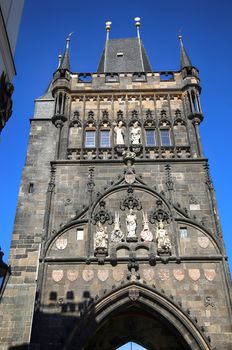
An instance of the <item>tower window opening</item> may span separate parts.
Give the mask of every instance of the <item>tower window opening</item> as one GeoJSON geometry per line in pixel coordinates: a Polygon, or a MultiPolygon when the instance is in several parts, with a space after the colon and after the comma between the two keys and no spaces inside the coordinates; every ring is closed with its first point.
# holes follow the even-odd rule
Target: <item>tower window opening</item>
{"type": "Polygon", "coordinates": [[[110,131],[108,130],[104,130],[100,132],[100,147],[109,147],[110,145],[110,131]]]}
{"type": "Polygon", "coordinates": [[[34,191],[34,184],[31,182],[30,181],[28,188],[28,193],[33,193],[34,191]]]}
{"type": "Polygon", "coordinates": [[[85,147],[89,148],[94,147],[95,147],[95,131],[86,131],[85,147]]]}
{"type": "Polygon", "coordinates": [[[161,140],[161,145],[164,146],[171,146],[170,132],[169,129],[162,129],[160,130],[161,140]]]}
{"type": "Polygon", "coordinates": [[[146,129],[146,145],[149,146],[153,147],[156,146],[156,142],[155,131],[154,129],[146,129]]]}
{"type": "Polygon", "coordinates": [[[196,112],[199,112],[197,103],[195,94],[193,92],[192,94],[192,99],[194,108],[196,112]]]}

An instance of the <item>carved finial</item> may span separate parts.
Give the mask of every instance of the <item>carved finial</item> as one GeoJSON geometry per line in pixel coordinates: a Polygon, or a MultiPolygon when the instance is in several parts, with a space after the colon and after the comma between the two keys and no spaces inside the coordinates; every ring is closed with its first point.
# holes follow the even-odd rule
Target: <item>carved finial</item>
{"type": "Polygon", "coordinates": [[[135,17],[134,20],[135,20],[135,24],[137,31],[137,37],[140,38],[140,30],[139,32],[141,24],[140,21],[141,20],[140,17],[135,17]]]}
{"type": "Polygon", "coordinates": [[[111,27],[112,22],[111,21],[107,21],[105,25],[106,25],[106,31],[107,35],[106,40],[109,40],[109,34],[111,27]]]}
{"type": "Polygon", "coordinates": [[[72,33],[69,33],[67,38],[66,41],[66,49],[69,49],[70,39],[70,38],[74,32],[70,32],[72,33]]]}

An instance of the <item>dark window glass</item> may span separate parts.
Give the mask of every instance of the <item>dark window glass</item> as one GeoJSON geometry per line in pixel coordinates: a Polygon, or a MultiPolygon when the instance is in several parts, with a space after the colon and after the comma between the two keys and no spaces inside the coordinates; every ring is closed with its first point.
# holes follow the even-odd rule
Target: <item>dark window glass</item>
{"type": "Polygon", "coordinates": [[[95,131],[86,131],[85,147],[89,148],[94,147],[95,147],[95,131]]]}
{"type": "Polygon", "coordinates": [[[100,138],[100,147],[109,147],[110,145],[110,134],[109,130],[103,130],[105,131],[101,131],[100,138]]]}
{"type": "Polygon", "coordinates": [[[154,129],[146,129],[146,145],[149,146],[156,146],[155,131],[154,129]]]}
{"type": "Polygon", "coordinates": [[[170,133],[169,129],[162,129],[160,130],[161,140],[161,145],[164,146],[171,146],[170,133]]]}

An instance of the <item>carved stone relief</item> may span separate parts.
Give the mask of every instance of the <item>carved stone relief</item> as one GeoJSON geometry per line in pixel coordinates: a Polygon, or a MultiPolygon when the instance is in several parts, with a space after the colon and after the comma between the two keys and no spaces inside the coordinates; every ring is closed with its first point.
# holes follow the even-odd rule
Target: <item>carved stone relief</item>
{"type": "Polygon", "coordinates": [[[67,273],[67,279],[72,282],[76,281],[78,277],[79,272],[76,270],[68,270],[67,273]]]}
{"type": "Polygon", "coordinates": [[[173,272],[173,274],[176,280],[180,281],[184,280],[185,274],[185,273],[184,269],[174,269],[173,272]]]}
{"type": "Polygon", "coordinates": [[[56,241],[56,247],[60,250],[62,250],[66,248],[67,244],[67,238],[58,238],[56,241]]]}
{"type": "Polygon", "coordinates": [[[145,242],[149,242],[153,241],[153,235],[149,228],[149,222],[148,217],[146,212],[142,211],[143,215],[143,229],[141,233],[140,234],[141,239],[145,242]]]}
{"type": "Polygon", "coordinates": [[[165,253],[170,254],[171,252],[171,242],[166,229],[165,230],[163,222],[161,219],[157,227],[156,234],[157,248],[158,254],[162,254],[165,253]]]}
{"type": "Polygon", "coordinates": [[[189,273],[190,278],[195,281],[197,281],[200,277],[200,270],[198,269],[189,269],[188,273],[189,273]]]}
{"type": "Polygon", "coordinates": [[[208,281],[213,281],[215,279],[216,275],[216,273],[215,269],[204,269],[204,273],[205,277],[208,281]]]}
{"type": "Polygon", "coordinates": [[[102,223],[99,221],[98,220],[96,227],[96,232],[94,242],[94,247],[95,251],[102,253],[106,253],[108,250],[108,236],[107,229],[106,225],[105,228],[102,223]]]}
{"type": "Polygon", "coordinates": [[[93,270],[89,269],[86,269],[82,271],[82,278],[87,282],[92,280],[94,276],[94,274],[93,270]]]}
{"type": "Polygon", "coordinates": [[[99,280],[103,282],[106,281],[109,276],[109,271],[108,269],[106,270],[98,270],[97,275],[99,280]]]}
{"type": "Polygon", "coordinates": [[[209,245],[210,241],[209,241],[208,237],[204,236],[200,237],[198,237],[198,243],[200,247],[206,249],[209,245]]]}
{"type": "Polygon", "coordinates": [[[60,282],[62,279],[64,274],[63,270],[53,270],[52,273],[52,279],[56,282],[60,282]]]}
{"type": "Polygon", "coordinates": [[[114,230],[112,231],[111,236],[111,241],[114,242],[119,242],[123,240],[124,239],[124,235],[122,231],[121,232],[120,221],[119,212],[115,212],[115,213],[114,230]]]}

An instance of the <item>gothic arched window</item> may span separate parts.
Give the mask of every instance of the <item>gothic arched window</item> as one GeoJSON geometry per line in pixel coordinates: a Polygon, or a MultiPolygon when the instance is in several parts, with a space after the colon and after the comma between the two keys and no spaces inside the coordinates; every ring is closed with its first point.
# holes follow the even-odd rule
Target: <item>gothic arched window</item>
{"type": "Polygon", "coordinates": [[[160,120],[159,126],[160,136],[160,140],[161,146],[168,147],[168,146],[172,146],[172,142],[170,126],[170,122],[166,120],[162,120],[161,122],[160,120]]]}

